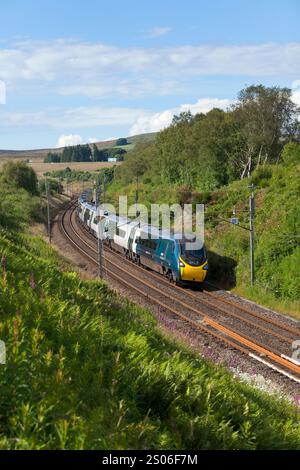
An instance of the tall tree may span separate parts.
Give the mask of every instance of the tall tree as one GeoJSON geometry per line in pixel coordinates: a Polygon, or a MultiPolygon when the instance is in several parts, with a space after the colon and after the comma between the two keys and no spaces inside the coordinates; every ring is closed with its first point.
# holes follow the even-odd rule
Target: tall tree
{"type": "Polygon", "coordinates": [[[238,102],[233,108],[234,115],[240,126],[241,137],[244,142],[244,146],[241,156],[241,179],[245,176],[249,176],[254,166],[268,162],[277,161],[284,144],[295,136],[299,131],[299,123],[298,121],[299,109],[291,98],[291,90],[287,88],[273,87],[266,87],[262,85],[253,85],[241,90],[238,96],[238,102]]]}

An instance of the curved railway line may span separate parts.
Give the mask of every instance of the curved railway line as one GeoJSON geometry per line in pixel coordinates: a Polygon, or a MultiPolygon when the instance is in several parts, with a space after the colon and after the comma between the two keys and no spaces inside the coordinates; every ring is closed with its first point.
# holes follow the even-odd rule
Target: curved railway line
{"type": "MultiPolygon", "coordinates": [[[[300,327],[291,324],[287,321],[280,321],[262,313],[246,307],[212,292],[205,290],[199,294],[171,283],[165,278],[157,273],[140,267],[128,260],[120,253],[104,248],[105,271],[106,275],[137,294],[189,325],[193,329],[218,341],[245,354],[282,374],[300,385],[300,364],[289,357],[293,341],[300,339],[300,327]]],[[[85,257],[94,264],[98,266],[96,243],[95,237],[84,227],[78,222],[75,209],[77,205],[73,204],[59,214],[58,225],[63,236],[85,257]]]]}

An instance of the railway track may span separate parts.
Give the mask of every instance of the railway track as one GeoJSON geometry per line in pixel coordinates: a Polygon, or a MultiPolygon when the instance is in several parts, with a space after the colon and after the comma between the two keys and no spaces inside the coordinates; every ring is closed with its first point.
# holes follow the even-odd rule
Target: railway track
{"type": "MultiPolygon", "coordinates": [[[[159,274],[144,269],[127,260],[120,253],[105,249],[105,269],[106,275],[165,311],[189,325],[193,329],[218,341],[247,355],[295,381],[300,383],[300,365],[289,357],[292,342],[300,338],[300,329],[276,319],[268,318],[260,312],[253,311],[228,299],[222,299],[216,294],[206,290],[201,293],[201,298],[194,292],[172,284],[159,274]]],[[[76,218],[75,205],[60,214],[58,222],[62,233],[74,247],[93,263],[97,265],[96,238],[79,224],[76,218]]]]}

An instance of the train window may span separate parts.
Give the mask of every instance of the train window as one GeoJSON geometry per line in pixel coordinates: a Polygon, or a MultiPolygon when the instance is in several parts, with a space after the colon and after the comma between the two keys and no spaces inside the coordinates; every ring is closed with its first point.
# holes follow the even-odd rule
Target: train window
{"type": "Polygon", "coordinates": [[[140,243],[141,243],[142,246],[144,246],[149,249],[154,250],[155,250],[157,245],[157,241],[156,240],[152,240],[147,238],[148,239],[142,239],[140,243]]]}
{"type": "Polygon", "coordinates": [[[111,220],[109,220],[108,227],[108,229],[109,233],[114,234],[116,233],[116,222],[115,222],[111,220]]]}
{"type": "Polygon", "coordinates": [[[88,209],[87,208],[84,214],[84,220],[87,221],[90,217],[90,210],[88,209]]]}
{"type": "Polygon", "coordinates": [[[170,244],[169,240],[166,244],[165,251],[164,252],[164,256],[166,256],[168,251],[169,251],[170,244]]]}
{"type": "Polygon", "coordinates": [[[157,245],[157,241],[155,240],[150,240],[151,247],[154,251],[155,250],[157,245]]]}
{"type": "Polygon", "coordinates": [[[116,231],[116,235],[118,235],[120,237],[125,238],[126,234],[126,231],[125,231],[121,229],[117,226],[116,231]]]}
{"type": "Polygon", "coordinates": [[[169,257],[173,252],[174,254],[174,242],[170,241],[168,243],[168,249],[167,251],[169,257]]]}

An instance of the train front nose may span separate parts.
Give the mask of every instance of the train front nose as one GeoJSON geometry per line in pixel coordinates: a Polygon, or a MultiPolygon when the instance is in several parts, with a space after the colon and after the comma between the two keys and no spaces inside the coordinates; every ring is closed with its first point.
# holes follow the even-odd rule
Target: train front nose
{"type": "Polygon", "coordinates": [[[199,282],[203,282],[207,274],[208,266],[207,260],[203,265],[199,266],[192,266],[181,260],[180,265],[180,274],[181,280],[186,281],[199,282]]]}

